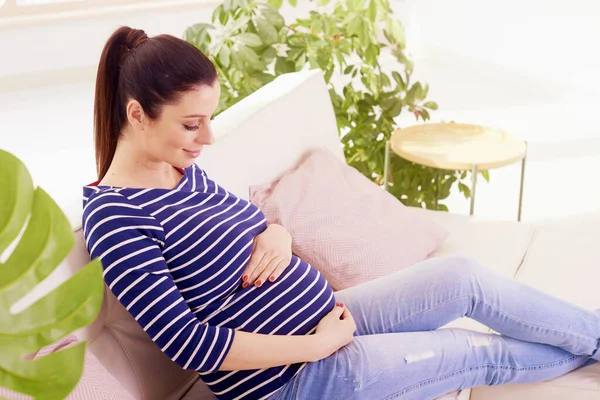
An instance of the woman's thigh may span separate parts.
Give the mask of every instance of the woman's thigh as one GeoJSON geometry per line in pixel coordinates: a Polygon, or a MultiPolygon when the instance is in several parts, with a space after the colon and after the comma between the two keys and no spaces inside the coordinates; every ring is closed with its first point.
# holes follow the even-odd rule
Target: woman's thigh
{"type": "Polygon", "coordinates": [[[493,334],[484,334],[461,329],[440,329],[436,331],[399,333],[358,336],[354,341],[323,360],[307,364],[303,370],[271,399],[306,400],[319,399],[338,400],[363,400],[404,399],[419,400],[434,399],[444,394],[474,386],[534,382],[551,379],[584,365],[589,358],[576,355],[552,346],[522,341],[493,334]]]}

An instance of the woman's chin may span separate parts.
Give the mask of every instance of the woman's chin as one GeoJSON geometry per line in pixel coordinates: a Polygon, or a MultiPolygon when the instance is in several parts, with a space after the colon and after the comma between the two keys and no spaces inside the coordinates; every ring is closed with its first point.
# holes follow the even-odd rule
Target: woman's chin
{"type": "Polygon", "coordinates": [[[178,168],[185,169],[190,167],[194,164],[196,159],[195,158],[187,157],[183,159],[179,159],[176,161],[177,162],[172,164],[173,166],[178,168]]]}

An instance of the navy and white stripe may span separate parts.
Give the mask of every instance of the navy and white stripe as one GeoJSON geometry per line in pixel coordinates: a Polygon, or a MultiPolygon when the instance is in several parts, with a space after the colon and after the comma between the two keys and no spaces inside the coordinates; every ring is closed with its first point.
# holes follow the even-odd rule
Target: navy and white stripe
{"type": "Polygon", "coordinates": [[[266,399],[299,372],[306,365],[302,363],[258,370],[218,371],[232,344],[237,330],[272,335],[304,335],[313,333],[318,321],[334,307],[335,301],[331,288],[319,272],[307,263],[295,256],[277,281],[264,283],[260,288],[252,287],[241,289],[241,276],[251,256],[253,239],[267,227],[264,214],[254,205],[228,192],[209,178],[202,169],[194,165],[184,171],[180,182],[174,190],[123,188],[91,185],[84,187],[84,209],[82,222],[88,250],[93,258],[99,257],[104,267],[104,278],[110,289],[164,353],[183,368],[197,371],[219,399],[266,399]]]}

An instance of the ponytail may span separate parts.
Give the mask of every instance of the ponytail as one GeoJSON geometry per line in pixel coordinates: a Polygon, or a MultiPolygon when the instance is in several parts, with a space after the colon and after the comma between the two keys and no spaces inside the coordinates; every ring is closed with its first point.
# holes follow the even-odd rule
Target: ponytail
{"type": "Polygon", "coordinates": [[[216,69],[207,57],[197,48],[181,39],[168,35],[160,35],[149,39],[143,30],[133,29],[125,26],[118,29],[112,34],[105,45],[100,58],[96,81],[94,105],[94,134],[96,166],[99,181],[103,179],[113,159],[121,132],[127,123],[126,104],[132,98],[139,101],[146,115],[152,119],[158,118],[162,106],[177,99],[184,92],[200,85],[213,85],[217,78],[216,69]]]}

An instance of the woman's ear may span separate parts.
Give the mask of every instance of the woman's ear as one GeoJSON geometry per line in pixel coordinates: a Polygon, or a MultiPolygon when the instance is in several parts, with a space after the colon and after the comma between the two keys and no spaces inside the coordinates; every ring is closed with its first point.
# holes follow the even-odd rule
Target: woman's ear
{"type": "Polygon", "coordinates": [[[127,103],[126,112],[127,118],[129,122],[133,127],[143,131],[145,125],[146,119],[143,109],[140,103],[136,100],[132,99],[127,103]]]}

